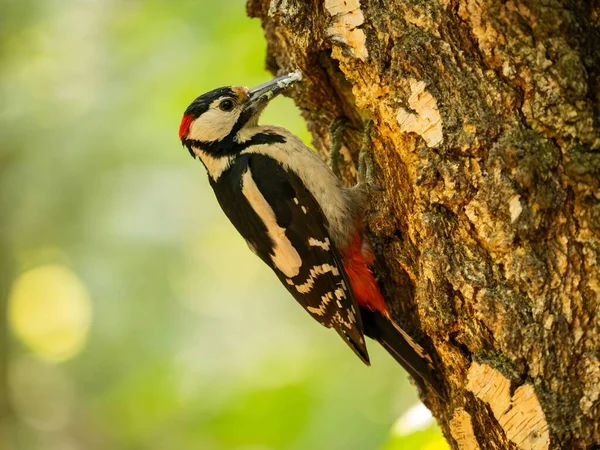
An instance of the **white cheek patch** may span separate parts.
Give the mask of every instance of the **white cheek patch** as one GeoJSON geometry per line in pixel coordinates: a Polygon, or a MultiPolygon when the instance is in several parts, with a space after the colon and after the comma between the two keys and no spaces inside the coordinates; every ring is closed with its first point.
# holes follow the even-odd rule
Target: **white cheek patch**
{"type": "Polygon", "coordinates": [[[191,124],[187,138],[205,142],[209,142],[220,141],[229,135],[237,122],[240,112],[237,108],[230,112],[226,112],[219,109],[218,104],[221,100],[216,100],[207,111],[201,115],[191,124]]]}
{"type": "Polygon", "coordinates": [[[300,255],[289,240],[285,234],[285,229],[280,227],[277,223],[276,217],[272,209],[256,185],[252,177],[251,171],[249,168],[244,174],[242,180],[242,192],[267,229],[268,234],[274,243],[273,251],[271,258],[274,264],[286,277],[291,278],[298,275],[302,262],[300,255]]]}

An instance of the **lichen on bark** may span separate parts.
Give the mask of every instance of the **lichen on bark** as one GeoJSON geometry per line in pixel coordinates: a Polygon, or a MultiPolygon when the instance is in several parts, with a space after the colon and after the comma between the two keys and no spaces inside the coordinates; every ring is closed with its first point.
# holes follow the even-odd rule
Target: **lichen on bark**
{"type": "MultiPolygon", "coordinates": [[[[600,74],[600,7],[598,1],[518,0],[248,0],[248,14],[261,19],[268,46],[267,66],[276,74],[300,68],[306,80],[291,94],[306,119],[315,147],[326,157],[329,123],[337,116],[346,115],[358,130],[368,117],[374,120],[372,142],[381,194],[375,193],[366,222],[378,259],[377,275],[396,319],[434,355],[441,379],[451,396],[447,402],[424,397],[454,448],[590,448],[600,444],[600,74]],[[504,382],[503,407],[496,406],[480,389],[491,375],[504,382]]],[[[345,136],[345,182],[353,183],[360,133],[350,130],[345,136]]]]}

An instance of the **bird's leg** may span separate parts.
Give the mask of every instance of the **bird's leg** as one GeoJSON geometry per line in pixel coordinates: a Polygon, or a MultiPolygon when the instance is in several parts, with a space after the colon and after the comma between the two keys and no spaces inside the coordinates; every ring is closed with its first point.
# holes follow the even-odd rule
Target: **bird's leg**
{"type": "Polygon", "coordinates": [[[340,172],[339,167],[341,155],[340,152],[343,142],[343,133],[346,128],[349,128],[349,120],[344,116],[339,116],[331,122],[329,129],[331,146],[330,153],[331,168],[336,177],[340,178],[340,172]]]}
{"type": "MultiPolygon", "coordinates": [[[[371,139],[371,132],[373,124],[373,120],[368,120],[364,128],[362,142],[358,160],[358,176],[359,184],[366,185],[369,190],[382,191],[383,189],[376,185],[374,181],[372,152],[371,139]]],[[[348,118],[344,116],[339,116],[333,120],[329,127],[331,146],[330,152],[331,168],[336,177],[340,178],[340,163],[341,155],[340,151],[343,143],[343,132],[347,129],[357,130],[351,126],[348,118]]]]}
{"type": "Polygon", "coordinates": [[[377,191],[382,191],[383,189],[376,184],[374,180],[373,168],[374,166],[372,155],[371,134],[373,123],[370,119],[366,124],[363,131],[363,138],[358,160],[358,167],[359,183],[364,184],[370,189],[377,191]]]}

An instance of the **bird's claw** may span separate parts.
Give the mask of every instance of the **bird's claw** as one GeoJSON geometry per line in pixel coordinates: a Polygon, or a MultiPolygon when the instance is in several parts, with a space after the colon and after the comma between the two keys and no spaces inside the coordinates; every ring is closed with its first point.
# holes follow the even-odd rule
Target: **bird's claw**
{"type": "MultiPolygon", "coordinates": [[[[373,169],[374,165],[371,152],[371,132],[374,121],[370,120],[364,126],[362,143],[358,159],[358,172],[359,184],[364,184],[371,190],[379,192],[385,190],[378,186],[374,181],[373,169]]],[[[340,175],[340,166],[341,150],[344,130],[351,129],[356,130],[350,123],[349,119],[344,116],[338,116],[332,122],[329,127],[331,146],[330,156],[331,164],[331,169],[338,179],[340,175]]]]}
{"type": "Polygon", "coordinates": [[[359,183],[364,184],[370,189],[374,191],[381,192],[385,190],[374,182],[374,164],[372,156],[371,133],[373,125],[373,121],[369,120],[366,124],[363,131],[363,138],[361,148],[359,154],[358,167],[359,183]]]}
{"type": "Polygon", "coordinates": [[[343,142],[343,133],[345,129],[350,127],[348,118],[344,116],[337,116],[331,123],[329,127],[330,139],[331,145],[330,154],[331,168],[336,177],[340,178],[340,172],[339,168],[341,153],[340,152],[343,142]]]}

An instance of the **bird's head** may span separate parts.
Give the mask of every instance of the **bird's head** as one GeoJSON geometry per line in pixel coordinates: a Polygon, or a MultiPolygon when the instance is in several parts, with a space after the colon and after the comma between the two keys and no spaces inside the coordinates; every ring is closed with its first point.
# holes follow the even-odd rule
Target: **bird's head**
{"type": "Polygon", "coordinates": [[[251,89],[244,87],[222,87],[204,94],[194,100],[187,108],[182,118],[179,130],[179,136],[183,144],[189,148],[193,146],[205,149],[221,150],[238,141],[240,132],[246,128],[256,126],[261,112],[268,103],[272,99],[296,81],[302,78],[300,71],[295,72],[276,78],[255,88],[251,89]]]}

